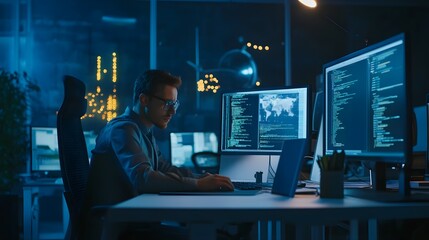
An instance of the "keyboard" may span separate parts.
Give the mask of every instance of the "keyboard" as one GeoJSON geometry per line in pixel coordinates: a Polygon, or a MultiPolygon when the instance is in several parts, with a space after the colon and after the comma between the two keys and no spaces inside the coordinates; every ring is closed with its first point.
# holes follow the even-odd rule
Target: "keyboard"
{"type": "Polygon", "coordinates": [[[235,188],[235,189],[244,190],[257,190],[262,189],[263,185],[262,183],[250,182],[240,182],[234,181],[232,182],[235,188]]]}

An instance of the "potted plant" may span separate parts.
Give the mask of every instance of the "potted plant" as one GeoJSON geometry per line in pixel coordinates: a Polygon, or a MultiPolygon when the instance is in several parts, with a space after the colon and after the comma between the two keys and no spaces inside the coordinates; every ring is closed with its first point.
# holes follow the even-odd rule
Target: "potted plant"
{"type": "Polygon", "coordinates": [[[24,170],[30,143],[28,131],[29,123],[28,99],[27,94],[32,91],[39,91],[38,87],[30,82],[25,72],[22,77],[17,73],[11,73],[4,70],[0,69],[0,211],[3,215],[0,221],[0,239],[18,239],[19,235],[18,214],[19,204],[19,175],[24,170]]]}

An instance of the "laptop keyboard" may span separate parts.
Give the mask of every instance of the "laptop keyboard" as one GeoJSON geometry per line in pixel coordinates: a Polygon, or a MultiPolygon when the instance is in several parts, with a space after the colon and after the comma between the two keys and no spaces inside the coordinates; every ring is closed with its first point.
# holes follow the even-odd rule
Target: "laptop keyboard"
{"type": "Polygon", "coordinates": [[[262,189],[263,186],[262,183],[250,182],[239,182],[233,181],[235,182],[232,182],[235,188],[235,189],[246,190],[257,190],[262,189]]]}

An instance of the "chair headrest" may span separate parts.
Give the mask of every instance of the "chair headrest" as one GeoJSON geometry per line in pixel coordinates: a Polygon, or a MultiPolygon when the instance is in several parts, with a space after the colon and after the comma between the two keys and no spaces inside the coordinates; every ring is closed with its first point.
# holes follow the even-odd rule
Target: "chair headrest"
{"type": "Polygon", "coordinates": [[[61,107],[59,111],[65,116],[69,116],[80,117],[84,115],[86,111],[87,107],[87,101],[85,97],[86,88],[84,83],[80,80],[74,77],[69,75],[65,75],[63,80],[64,84],[64,100],[61,107]]]}

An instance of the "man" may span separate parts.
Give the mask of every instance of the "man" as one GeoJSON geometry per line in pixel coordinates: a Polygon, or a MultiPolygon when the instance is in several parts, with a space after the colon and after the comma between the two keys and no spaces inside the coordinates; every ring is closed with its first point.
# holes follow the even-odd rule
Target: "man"
{"type": "MultiPolygon", "coordinates": [[[[166,191],[232,191],[234,187],[228,177],[212,174],[208,174],[201,176],[194,176],[189,169],[178,168],[165,161],[157,147],[155,139],[152,134],[152,128],[155,126],[164,130],[179,107],[179,101],[177,100],[178,90],[181,84],[181,79],[167,72],[159,70],[148,70],[135,80],[134,88],[133,105],[128,107],[122,115],[113,119],[102,129],[97,138],[95,147],[92,151],[92,157],[85,202],[83,210],[86,218],[82,222],[88,240],[98,238],[101,227],[99,220],[91,214],[90,208],[94,206],[115,204],[143,193],[156,193],[166,191]]],[[[147,239],[184,239],[188,238],[186,229],[175,227],[164,226],[157,223],[143,225],[143,232],[138,232],[136,237],[143,237],[147,239]]],[[[126,224],[113,231],[119,232],[121,239],[135,239],[135,229],[141,228],[142,224],[126,224]]],[[[238,226],[239,232],[249,233],[252,225],[245,224],[238,226]]],[[[229,234],[220,232],[218,238],[229,234]]]]}
{"type": "Polygon", "coordinates": [[[85,201],[83,210],[82,228],[86,239],[97,239],[103,228],[104,235],[119,234],[119,239],[133,239],[137,236],[147,239],[187,239],[187,230],[179,227],[173,227],[162,225],[158,223],[140,224],[125,223],[113,230],[104,228],[94,212],[91,208],[95,206],[115,204],[143,193],[157,193],[165,191],[233,191],[233,185],[228,177],[212,174],[207,174],[200,177],[194,176],[189,169],[175,167],[163,159],[151,130],[155,126],[164,130],[179,107],[178,90],[181,84],[181,79],[162,70],[148,70],[135,80],[133,104],[127,108],[121,116],[113,119],[102,129],[97,138],[95,147],[92,151],[92,156],[85,201]],[[136,233],[135,229],[140,229],[144,228],[136,233]]]}
{"type": "Polygon", "coordinates": [[[188,169],[183,169],[172,166],[163,159],[152,133],[153,125],[164,130],[179,107],[178,90],[181,84],[181,79],[162,70],[149,70],[135,80],[133,100],[133,106],[127,108],[124,114],[110,121],[98,136],[95,149],[92,151],[93,155],[110,155],[116,158],[132,185],[134,190],[137,194],[146,193],[156,193],[164,191],[208,191],[233,190],[233,185],[228,177],[208,174],[197,179],[188,169]]]}

